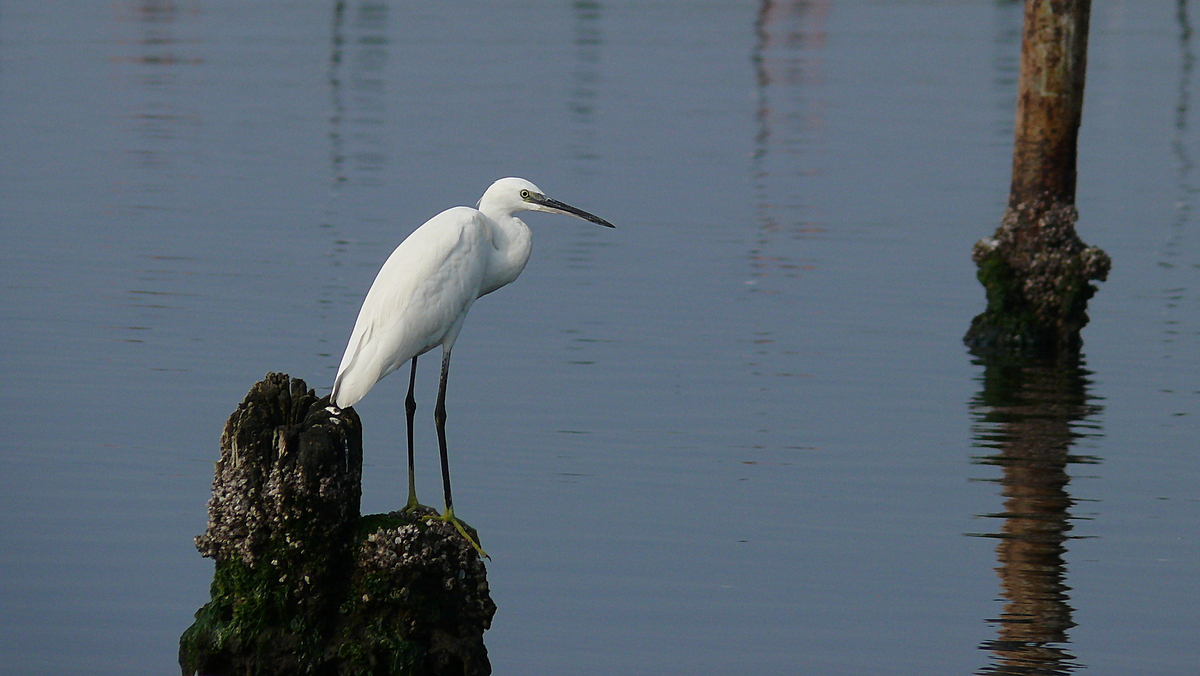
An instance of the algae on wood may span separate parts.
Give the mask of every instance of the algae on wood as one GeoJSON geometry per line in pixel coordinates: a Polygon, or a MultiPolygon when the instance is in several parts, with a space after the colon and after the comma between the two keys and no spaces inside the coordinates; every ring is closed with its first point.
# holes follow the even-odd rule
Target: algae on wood
{"type": "Polygon", "coordinates": [[[449,524],[397,513],[359,517],[362,457],[361,424],[353,409],[336,410],[299,380],[280,374],[271,374],[254,386],[226,426],[209,506],[209,525],[196,542],[201,554],[216,561],[210,601],[196,613],[196,621],[180,638],[180,663],[183,674],[244,675],[299,674],[490,674],[490,666],[482,637],[496,609],[488,593],[485,568],[475,551],[449,524]]]}
{"type": "Polygon", "coordinates": [[[1075,206],[1077,137],[1082,116],[1090,6],[1090,0],[1026,0],[1011,184],[1007,210],[994,236],[976,243],[973,252],[980,282],[985,286],[988,305],[984,312],[976,317],[963,340],[976,352],[1070,353],[1081,348],[1080,330],[1088,323],[1087,302],[1097,290],[1090,282],[1105,280],[1112,262],[1103,250],[1085,245],[1074,230],[1078,215],[1075,206]]]}

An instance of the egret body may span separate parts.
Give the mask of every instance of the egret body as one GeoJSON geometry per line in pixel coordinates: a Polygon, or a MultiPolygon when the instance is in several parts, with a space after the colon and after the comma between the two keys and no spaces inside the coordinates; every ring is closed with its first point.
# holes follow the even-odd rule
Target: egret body
{"type": "Polygon", "coordinates": [[[498,180],[489,187],[475,208],[456,207],[443,211],[415,230],[394,250],[377,275],[364,300],[334,382],[331,402],[338,408],[350,407],[362,399],[379,380],[411,361],[410,380],[406,402],[409,490],[405,512],[417,507],[414,476],[413,423],[416,406],[414,391],[417,357],[440,345],[442,349],[441,373],[434,416],[437,430],[446,507],[440,518],[452,523],[482,555],[484,550],[466,532],[453,512],[445,435],[445,394],[451,351],[468,312],[475,300],[516,280],[531,256],[532,232],[515,214],[521,211],[537,211],[570,215],[607,227],[615,227],[603,219],[545,196],[539,188],[527,180],[511,177],[498,180]]]}

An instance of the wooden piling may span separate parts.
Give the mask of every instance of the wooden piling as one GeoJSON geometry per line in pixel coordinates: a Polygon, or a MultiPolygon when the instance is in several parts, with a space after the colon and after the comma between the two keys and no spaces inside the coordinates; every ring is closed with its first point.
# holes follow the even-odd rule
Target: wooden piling
{"type": "Polygon", "coordinates": [[[197,611],[195,623],[180,638],[181,673],[218,676],[327,675],[490,675],[490,666],[482,638],[496,609],[487,587],[486,570],[473,547],[447,522],[421,520],[418,515],[359,515],[362,464],[361,423],[352,408],[337,410],[298,379],[274,372],[255,385],[225,426],[205,533],[195,539],[199,551],[216,562],[210,602],[197,611]]]}
{"type": "Polygon", "coordinates": [[[963,341],[975,351],[1053,353],[1078,351],[1082,344],[1080,331],[1088,321],[1087,302],[1097,290],[1090,282],[1105,279],[1112,263],[1106,252],[1084,244],[1074,229],[1078,216],[1075,206],[1077,138],[1082,116],[1087,55],[1090,0],[1027,0],[1025,7],[1011,185],[1007,210],[993,237],[978,241],[973,251],[979,279],[986,289],[988,307],[974,319],[963,341]]]}

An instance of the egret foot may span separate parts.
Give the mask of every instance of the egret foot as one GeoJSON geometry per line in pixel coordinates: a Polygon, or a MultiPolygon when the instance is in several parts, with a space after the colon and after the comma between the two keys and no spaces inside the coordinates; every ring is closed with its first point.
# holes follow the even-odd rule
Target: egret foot
{"type": "Polygon", "coordinates": [[[443,515],[439,516],[433,515],[422,517],[424,521],[437,520],[449,523],[455,527],[458,531],[472,546],[482,558],[490,559],[478,542],[478,535],[476,529],[455,517],[453,512],[453,508],[449,507],[443,515]]]}
{"type": "Polygon", "coordinates": [[[423,518],[436,517],[438,513],[436,509],[417,502],[415,495],[410,495],[409,499],[404,507],[399,512],[406,515],[411,514],[423,518]]]}

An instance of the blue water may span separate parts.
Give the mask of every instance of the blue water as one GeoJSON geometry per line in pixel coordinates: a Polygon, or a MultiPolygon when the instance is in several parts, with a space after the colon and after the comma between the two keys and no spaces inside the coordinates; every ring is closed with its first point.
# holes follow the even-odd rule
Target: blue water
{"type": "MultiPolygon", "coordinates": [[[[133,1],[60,3],[15,1],[0,7],[0,660],[17,674],[173,673],[178,637],[206,598],[212,563],[196,554],[222,425],[250,386],[267,371],[286,371],[327,392],[363,295],[391,249],[420,222],[449,205],[472,204],[495,177],[517,175],[618,225],[617,231],[533,213],[534,256],[519,281],[476,304],[454,351],[448,419],[456,511],[481,532],[498,613],[486,639],[496,674],[973,673],[1004,664],[991,650],[1007,603],[994,536],[1005,527],[1005,471],[987,458],[1044,416],[1054,420],[1052,442],[1067,446],[1067,516],[1055,603],[1075,625],[1053,639],[1060,672],[1174,674],[1194,672],[1199,614],[1200,246],[1196,232],[1196,44],[1172,3],[1098,2],[1093,11],[1078,190],[1079,234],[1114,257],[1114,271],[1093,300],[1075,405],[1011,409],[982,399],[985,371],[960,344],[984,297],[968,253],[998,225],[1007,194],[1021,7],[1013,2],[516,2],[466,3],[133,1]]],[[[392,510],[404,500],[403,376],[392,376],[357,407],[365,426],[364,511],[392,510]]],[[[434,504],[440,488],[432,421],[436,359],[425,358],[420,380],[418,491],[434,504]]]]}

